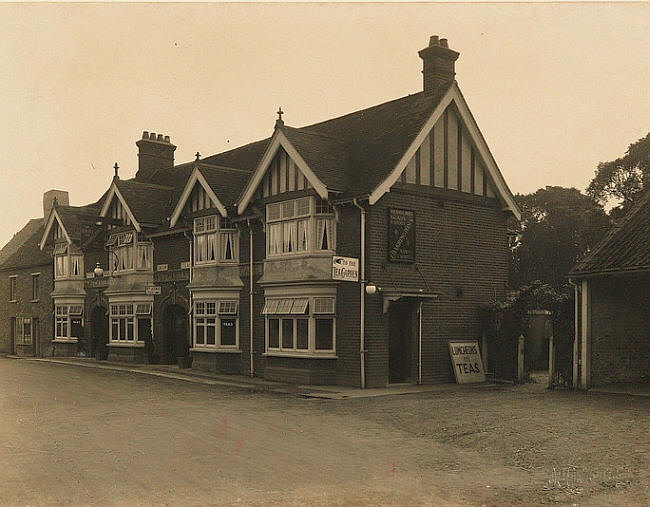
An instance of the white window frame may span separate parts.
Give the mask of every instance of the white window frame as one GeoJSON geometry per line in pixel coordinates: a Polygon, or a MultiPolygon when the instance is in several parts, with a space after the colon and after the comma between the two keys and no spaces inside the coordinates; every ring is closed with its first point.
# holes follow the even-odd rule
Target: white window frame
{"type": "Polygon", "coordinates": [[[192,315],[192,338],[193,348],[197,350],[239,350],[239,301],[235,299],[227,299],[203,299],[195,300],[192,315]],[[222,320],[232,320],[235,319],[235,344],[222,344],[222,320]],[[208,332],[208,327],[214,327],[215,344],[207,344],[208,332]],[[215,322],[207,322],[212,319],[215,322]]]}
{"type": "MultiPolygon", "coordinates": [[[[109,303],[109,344],[131,345],[144,344],[144,341],[139,339],[138,334],[138,317],[144,313],[137,313],[138,305],[149,305],[148,308],[151,307],[149,301],[120,301],[109,303]],[[131,333],[128,332],[130,327],[131,333]]],[[[152,319],[151,314],[145,314],[150,316],[147,318],[152,319]]]]}
{"type": "Polygon", "coordinates": [[[70,253],[68,248],[59,248],[59,253],[55,249],[54,258],[54,276],[55,280],[72,279],[84,279],[84,268],[83,255],[79,253],[70,253]]]}
{"type": "Polygon", "coordinates": [[[206,265],[224,263],[237,263],[239,258],[239,235],[237,229],[231,225],[227,220],[219,215],[207,215],[194,218],[193,223],[193,251],[195,265],[206,265]],[[228,241],[230,241],[230,259],[226,255],[228,241]]]}
{"type": "Polygon", "coordinates": [[[117,275],[125,273],[132,273],[138,271],[144,271],[153,272],[153,243],[146,241],[139,241],[137,237],[137,231],[125,231],[127,232],[117,233],[110,236],[106,244],[109,247],[110,253],[109,263],[111,275],[117,275]]]}
{"type": "Polygon", "coordinates": [[[331,205],[318,197],[312,196],[298,198],[266,204],[266,257],[271,258],[310,254],[321,252],[336,253],[336,219],[334,211],[331,205]],[[328,244],[326,249],[321,249],[324,233],[327,233],[328,244]]]}
{"type": "Polygon", "coordinates": [[[321,296],[266,297],[262,312],[265,317],[265,350],[267,354],[292,355],[315,357],[330,357],[336,355],[336,296],[321,296]],[[332,320],[332,349],[316,349],[316,334],[317,322],[320,319],[332,320]],[[308,320],[308,348],[298,348],[298,320],[308,320]],[[293,328],[292,347],[284,346],[283,340],[284,326],[283,321],[293,320],[293,328]],[[278,320],[278,347],[270,347],[270,332],[271,320],[278,320]],[[324,308],[320,300],[327,300],[329,304],[324,308]]]}
{"type": "Polygon", "coordinates": [[[24,344],[23,343],[23,334],[24,330],[23,325],[24,318],[22,317],[16,317],[15,319],[15,323],[14,336],[15,344],[20,345],[24,344]]]}

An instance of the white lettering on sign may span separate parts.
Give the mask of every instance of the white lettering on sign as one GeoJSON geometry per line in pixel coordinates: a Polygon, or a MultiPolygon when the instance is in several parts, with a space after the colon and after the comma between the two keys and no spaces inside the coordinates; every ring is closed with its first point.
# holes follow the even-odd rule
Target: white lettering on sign
{"type": "Polygon", "coordinates": [[[332,279],[335,280],[358,282],[359,277],[359,261],[357,258],[353,258],[337,256],[333,256],[332,263],[332,279]]]}
{"type": "Polygon", "coordinates": [[[157,271],[167,271],[168,269],[168,264],[158,264],[157,267],[157,271]]]}
{"type": "Polygon", "coordinates": [[[457,384],[484,382],[485,378],[478,341],[448,341],[451,361],[457,384]]]}
{"type": "Polygon", "coordinates": [[[183,269],[189,269],[190,267],[190,261],[184,261],[180,263],[180,268],[183,269]]]}

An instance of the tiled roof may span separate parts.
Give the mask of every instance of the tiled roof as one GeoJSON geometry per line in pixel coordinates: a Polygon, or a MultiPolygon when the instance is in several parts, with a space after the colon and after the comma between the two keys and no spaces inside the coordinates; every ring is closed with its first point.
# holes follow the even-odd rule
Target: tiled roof
{"type": "Polygon", "coordinates": [[[5,270],[18,269],[32,266],[47,265],[52,265],[52,257],[48,252],[40,250],[39,245],[40,240],[43,234],[45,225],[42,219],[30,220],[30,223],[36,220],[38,223],[36,229],[30,229],[30,234],[17,250],[6,259],[0,267],[0,269],[5,270]]]}
{"type": "MultiPolygon", "coordinates": [[[[350,194],[359,195],[371,192],[387,177],[429,118],[445,91],[435,96],[418,93],[345,115],[337,118],[299,128],[283,127],[286,136],[310,167],[328,188],[350,194]]],[[[256,168],[271,138],[267,138],[226,152],[206,157],[202,162],[252,171],[256,168]]]]}
{"type": "Polygon", "coordinates": [[[162,224],[169,215],[174,203],[174,187],[161,185],[133,180],[122,180],[116,179],[115,183],[139,224],[153,224],[157,225],[162,224]]]}
{"type": "Polygon", "coordinates": [[[43,223],[43,218],[30,219],[25,226],[17,232],[14,235],[11,239],[0,251],[0,266],[21,247],[43,223]]]}
{"type": "Polygon", "coordinates": [[[576,277],[589,274],[650,270],[650,191],[627,214],[618,225],[614,226],[598,245],[581,261],[574,266],[569,275],[576,277]]]}
{"type": "Polygon", "coordinates": [[[236,201],[251,175],[249,171],[224,167],[216,167],[198,163],[197,167],[219,199],[224,206],[228,206],[233,205],[236,201]]]}
{"type": "Polygon", "coordinates": [[[95,225],[101,208],[101,200],[85,206],[70,206],[56,205],[56,211],[62,222],[65,229],[73,242],[78,245],[94,233],[96,229],[95,225]]]}

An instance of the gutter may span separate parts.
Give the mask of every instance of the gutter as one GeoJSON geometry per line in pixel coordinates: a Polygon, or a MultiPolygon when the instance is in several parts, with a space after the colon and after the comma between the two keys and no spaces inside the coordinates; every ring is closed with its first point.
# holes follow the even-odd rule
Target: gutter
{"type": "Polygon", "coordinates": [[[253,304],[254,300],[253,281],[253,269],[254,265],[253,244],[253,232],[250,219],[246,220],[249,236],[249,334],[250,342],[249,346],[250,360],[250,377],[254,377],[254,339],[253,335],[254,323],[254,317],[253,304]]]}

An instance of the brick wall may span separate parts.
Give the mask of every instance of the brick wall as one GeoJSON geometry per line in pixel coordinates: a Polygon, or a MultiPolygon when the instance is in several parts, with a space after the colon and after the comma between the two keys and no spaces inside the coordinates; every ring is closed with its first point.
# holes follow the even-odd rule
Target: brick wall
{"type": "Polygon", "coordinates": [[[17,269],[0,270],[0,352],[7,353],[17,352],[23,355],[29,355],[48,356],[52,355],[53,319],[53,303],[50,294],[53,289],[52,263],[45,265],[33,266],[17,269]],[[12,338],[11,319],[16,317],[27,317],[38,319],[38,340],[32,339],[32,345],[12,349],[11,336],[12,338]],[[32,273],[40,272],[38,302],[32,302],[32,273]],[[9,302],[9,275],[16,275],[16,302],[9,302]]]}
{"type": "MultiPolygon", "coordinates": [[[[422,289],[440,294],[436,300],[427,300],[423,305],[422,330],[422,364],[423,382],[454,381],[453,372],[450,365],[447,342],[452,339],[480,339],[478,311],[480,305],[504,296],[508,264],[506,217],[494,200],[460,196],[455,192],[433,194],[412,185],[399,184],[377,203],[370,207],[367,229],[367,279],[381,287],[389,289],[422,289]],[[396,264],[387,261],[387,242],[388,210],[392,207],[414,210],[416,219],[416,264],[396,264]]],[[[381,295],[367,296],[366,314],[367,386],[380,386],[386,383],[388,376],[388,317],[383,312],[381,295]]],[[[417,364],[411,364],[411,371],[417,372],[417,364]]]]}
{"type": "Polygon", "coordinates": [[[648,316],[650,312],[650,278],[647,274],[627,277],[613,276],[590,280],[591,292],[591,332],[592,336],[591,349],[591,367],[592,385],[615,382],[638,381],[645,375],[646,380],[650,374],[649,359],[650,323],[648,316]]]}

